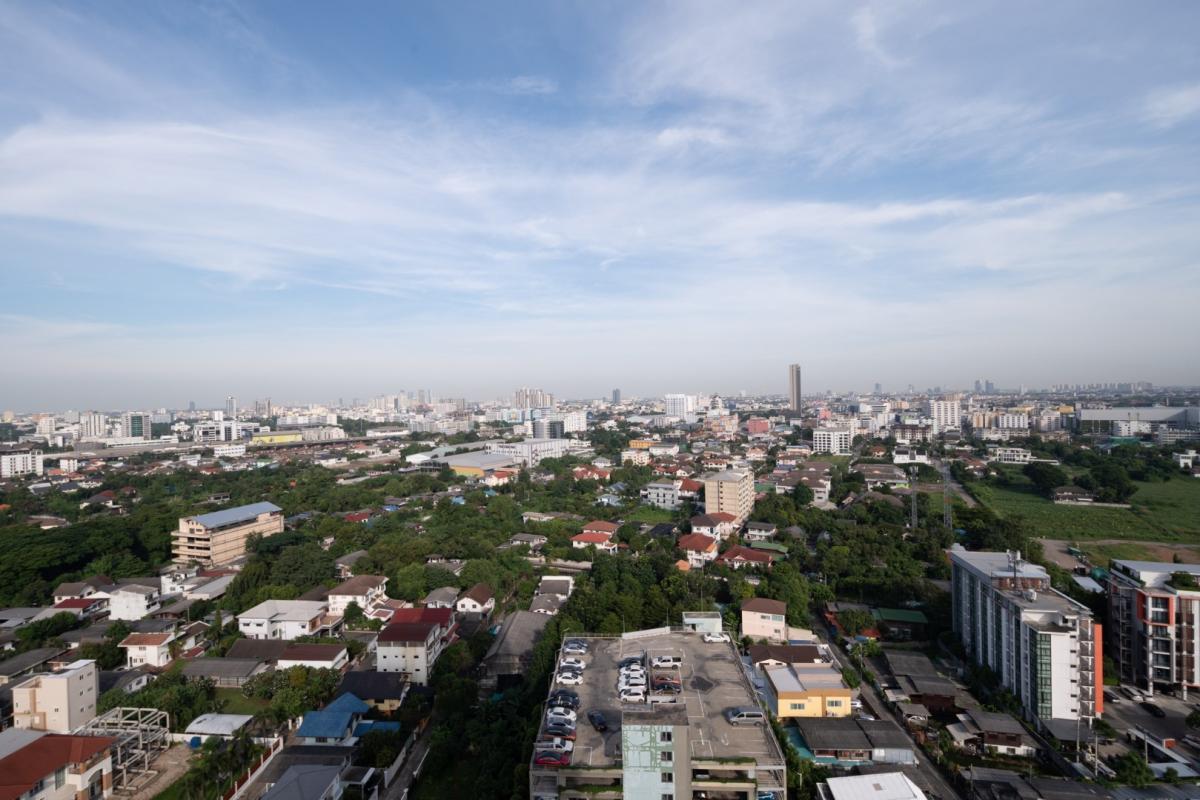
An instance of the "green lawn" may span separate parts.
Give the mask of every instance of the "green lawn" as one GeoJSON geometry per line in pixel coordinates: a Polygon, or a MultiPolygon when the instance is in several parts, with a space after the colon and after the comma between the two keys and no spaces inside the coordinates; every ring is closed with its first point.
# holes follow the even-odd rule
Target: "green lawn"
{"type": "Polygon", "coordinates": [[[1177,477],[1165,482],[1157,483],[1137,482],[1138,490],[1130,499],[1135,513],[1147,517],[1168,531],[1178,536],[1195,537],[1200,533],[1200,478],[1177,477]]]}
{"type": "Polygon", "coordinates": [[[640,505],[624,517],[626,522],[636,522],[650,524],[668,523],[674,520],[674,513],[670,511],[647,505],[640,505]]]}
{"type": "Polygon", "coordinates": [[[217,698],[225,703],[222,713],[254,715],[266,709],[269,704],[266,700],[259,698],[247,698],[238,688],[217,688],[216,692],[217,698]]]}
{"type": "Polygon", "coordinates": [[[1094,543],[1080,542],[1078,546],[1087,554],[1092,564],[1107,565],[1110,559],[1137,560],[1148,560],[1152,561],[1169,560],[1170,555],[1178,555],[1184,563],[1200,563],[1200,553],[1195,548],[1175,547],[1171,554],[1163,553],[1163,547],[1130,541],[1118,543],[1094,543]]]}
{"type": "Polygon", "coordinates": [[[1125,538],[1163,541],[1180,540],[1200,540],[1200,525],[1189,531],[1173,532],[1155,519],[1155,515],[1138,513],[1131,509],[1109,508],[1090,508],[1083,506],[1057,505],[1029,489],[1013,487],[979,486],[975,490],[980,500],[1001,516],[1020,515],[1032,524],[1038,537],[1065,539],[1125,538]]]}

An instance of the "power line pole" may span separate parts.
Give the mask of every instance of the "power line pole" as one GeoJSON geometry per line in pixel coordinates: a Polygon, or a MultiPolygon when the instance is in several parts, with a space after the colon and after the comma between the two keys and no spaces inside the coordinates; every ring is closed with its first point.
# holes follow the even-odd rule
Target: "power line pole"
{"type": "Polygon", "coordinates": [[[917,470],[915,465],[909,466],[911,501],[911,512],[910,529],[915,532],[917,528],[918,522],[917,495],[918,494],[916,486],[917,482],[917,470]]]}
{"type": "Polygon", "coordinates": [[[951,503],[950,480],[949,472],[943,472],[943,523],[946,530],[951,530],[953,526],[953,519],[951,503]]]}

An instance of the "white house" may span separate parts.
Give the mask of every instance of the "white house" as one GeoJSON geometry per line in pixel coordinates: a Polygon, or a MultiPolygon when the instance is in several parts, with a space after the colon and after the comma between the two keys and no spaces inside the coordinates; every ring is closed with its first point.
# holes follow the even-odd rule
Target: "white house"
{"type": "Polygon", "coordinates": [[[402,622],[389,624],[381,631],[377,640],[376,670],[380,672],[405,672],[414,685],[426,685],[435,662],[441,651],[440,626],[433,622],[402,622]]]}
{"type": "Polygon", "coordinates": [[[477,583],[459,597],[456,604],[456,612],[463,614],[475,614],[488,615],[495,609],[495,598],[491,589],[487,584],[477,583]]]}
{"type": "Polygon", "coordinates": [[[665,481],[661,480],[651,482],[641,489],[640,495],[643,502],[661,509],[672,510],[678,508],[681,504],[680,492],[682,481],[678,480],[665,481]]]}
{"type": "Polygon", "coordinates": [[[384,576],[372,575],[361,575],[352,577],[330,591],[328,596],[329,614],[342,616],[349,605],[355,602],[364,613],[373,610],[384,603],[387,598],[385,590],[388,579],[384,576]]]}
{"type": "Polygon", "coordinates": [[[247,610],[238,616],[239,630],[246,638],[290,640],[303,636],[316,635],[328,629],[327,619],[328,605],[321,601],[283,600],[268,600],[247,610]]]}
{"type": "Polygon", "coordinates": [[[117,620],[139,620],[161,609],[161,596],[159,588],[134,584],[129,584],[112,589],[109,594],[109,603],[110,619],[117,620]]]}
{"type": "Polygon", "coordinates": [[[124,638],[119,645],[126,653],[126,666],[130,669],[141,667],[162,668],[167,666],[171,661],[171,644],[175,639],[175,632],[163,632],[159,633],[133,633],[124,638]]]}

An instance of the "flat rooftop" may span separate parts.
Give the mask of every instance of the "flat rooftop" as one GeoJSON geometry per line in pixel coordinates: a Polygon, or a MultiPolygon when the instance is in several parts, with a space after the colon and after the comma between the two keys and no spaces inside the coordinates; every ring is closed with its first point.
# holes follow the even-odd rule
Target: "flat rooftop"
{"type": "MultiPolygon", "coordinates": [[[[585,663],[582,685],[564,687],[551,685],[551,691],[562,687],[574,690],[580,697],[579,723],[571,767],[621,767],[621,725],[643,721],[648,724],[688,725],[692,760],[753,757],[761,764],[784,764],[784,757],[768,726],[731,726],[724,717],[725,709],[742,706],[761,707],[732,643],[705,643],[700,632],[664,632],[651,635],[632,634],[621,638],[570,636],[588,642],[589,654],[581,657],[585,663]],[[623,658],[640,655],[678,655],[683,659],[678,671],[683,688],[673,704],[621,703],[617,696],[618,664],[623,658]],[[586,720],[586,712],[595,709],[602,711],[610,728],[604,733],[596,732],[586,720]]],[[[651,670],[647,664],[648,673],[673,670],[651,670]]]]}

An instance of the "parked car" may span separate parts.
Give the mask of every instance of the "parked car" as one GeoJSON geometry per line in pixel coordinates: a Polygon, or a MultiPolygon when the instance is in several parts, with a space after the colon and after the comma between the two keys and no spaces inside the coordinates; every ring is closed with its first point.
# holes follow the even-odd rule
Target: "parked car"
{"type": "Polygon", "coordinates": [[[1122,702],[1120,697],[1116,693],[1111,691],[1105,690],[1103,693],[1104,698],[1107,703],[1113,704],[1122,702]]]}
{"type": "Polygon", "coordinates": [[[663,669],[680,668],[682,661],[682,657],[674,655],[660,655],[652,658],[651,663],[651,667],[663,669]]]}
{"type": "Polygon", "coordinates": [[[631,666],[629,667],[622,668],[618,671],[620,675],[645,675],[646,671],[642,666],[631,666]]]}
{"type": "Polygon", "coordinates": [[[563,706],[577,711],[580,706],[580,701],[578,695],[567,690],[558,690],[550,695],[548,702],[548,706],[563,706]]]}
{"type": "Polygon", "coordinates": [[[743,706],[726,709],[725,716],[729,724],[736,726],[745,725],[764,725],[766,721],[765,713],[760,709],[750,706],[743,706]]]}
{"type": "Polygon", "coordinates": [[[537,752],[534,759],[535,764],[541,766],[549,766],[558,767],[569,766],[571,759],[570,753],[565,752],[549,750],[537,752]]]}
{"type": "Polygon", "coordinates": [[[682,689],[681,683],[677,681],[663,680],[657,678],[651,681],[650,687],[652,691],[661,692],[669,692],[675,694],[681,693],[682,689]]]}
{"type": "Polygon", "coordinates": [[[861,713],[856,716],[856,720],[863,721],[875,721],[878,719],[871,714],[861,713]]]}
{"type": "Polygon", "coordinates": [[[863,704],[862,700],[858,698],[851,699],[850,705],[853,710],[860,710],[863,708],[863,704]]]}
{"type": "Polygon", "coordinates": [[[622,669],[632,666],[642,666],[644,658],[643,656],[630,656],[632,657],[627,657],[618,662],[618,667],[622,669]]]}
{"type": "Polygon", "coordinates": [[[599,732],[605,732],[608,728],[606,719],[604,715],[601,711],[593,709],[587,712],[587,719],[594,729],[599,732]]]}
{"type": "Polygon", "coordinates": [[[581,685],[583,681],[581,673],[575,672],[560,672],[556,677],[557,683],[564,685],[581,685]]]}
{"type": "Polygon", "coordinates": [[[727,643],[731,641],[730,636],[726,633],[710,633],[712,632],[703,634],[703,641],[707,643],[727,643]]]}
{"type": "Polygon", "coordinates": [[[1158,705],[1149,701],[1144,701],[1140,703],[1141,707],[1153,716],[1157,718],[1162,718],[1166,717],[1166,712],[1158,705]]]}
{"type": "Polygon", "coordinates": [[[619,698],[622,702],[644,702],[646,695],[644,688],[636,687],[631,687],[619,690],[618,694],[619,698]]]}
{"type": "Polygon", "coordinates": [[[569,721],[573,724],[576,722],[577,716],[576,712],[568,708],[557,706],[548,709],[546,713],[546,717],[548,721],[561,720],[569,721]]]}
{"type": "Polygon", "coordinates": [[[542,739],[535,741],[534,746],[535,751],[550,751],[573,752],[574,742],[560,737],[554,737],[552,738],[542,739]]]}
{"type": "Polygon", "coordinates": [[[564,653],[575,655],[582,655],[589,653],[589,646],[584,640],[576,639],[566,639],[563,644],[563,649],[564,653]]]}
{"type": "Polygon", "coordinates": [[[586,665],[579,657],[566,657],[561,660],[560,665],[560,669],[570,669],[579,671],[583,671],[586,667],[586,665]]]}
{"type": "Polygon", "coordinates": [[[618,683],[618,689],[626,687],[645,687],[647,682],[644,676],[623,676],[618,683]]]}
{"type": "Polygon", "coordinates": [[[576,730],[574,726],[563,722],[559,723],[548,723],[544,728],[543,735],[550,737],[554,737],[572,741],[576,740],[576,730]]]}

